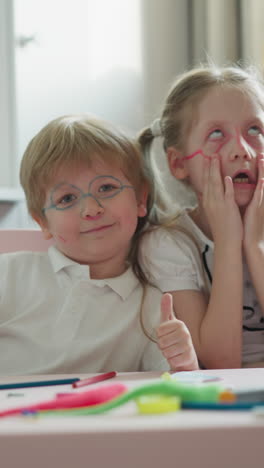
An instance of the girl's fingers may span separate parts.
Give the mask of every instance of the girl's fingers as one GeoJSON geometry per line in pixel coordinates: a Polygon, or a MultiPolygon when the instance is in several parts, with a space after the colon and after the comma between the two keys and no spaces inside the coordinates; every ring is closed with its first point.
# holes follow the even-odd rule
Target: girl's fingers
{"type": "Polygon", "coordinates": [[[264,178],[264,158],[263,156],[259,159],[258,164],[258,182],[259,180],[264,178]]]}
{"type": "Polygon", "coordinates": [[[224,190],[223,185],[220,168],[220,162],[218,156],[214,156],[211,163],[210,174],[210,187],[212,196],[218,200],[222,199],[224,195],[224,190]]]}
{"type": "Polygon", "coordinates": [[[259,203],[262,207],[263,204],[264,196],[264,178],[261,179],[260,192],[259,203]]]}
{"type": "Polygon", "coordinates": [[[263,202],[264,196],[263,192],[264,188],[264,160],[262,157],[258,162],[258,179],[256,187],[252,200],[253,204],[257,203],[256,204],[257,206],[261,206],[263,202]]]}
{"type": "Polygon", "coordinates": [[[234,190],[232,178],[230,176],[226,176],[224,179],[224,181],[225,193],[226,197],[230,198],[234,198],[234,190]]]}
{"type": "Polygon", "coordinates": [[[204,201],[208,199],[209,182],[210,170],[210,161],[206,159],[204,159],[203,170],[203,199],[204,201]]]}
{"type": "Polygon", "coordinates": [[[203,180],[204,184],[203,191],[203,199],[204,205],[210,206],[211,204],[223,199],[224,191],[222,179],[220,171],[220,165],[219,156],[213,153],[211,157],[204,160],[204,169],[203,180]]]}
{"type": "Polygon", "coordinates": [[[253,197],[252,201],[254,204],[255,202],[257,206],[261,206],[263,204],[263,200],[264,180],[264,176],[263,178],[259,178],[255,191],[253,197]]]}
{"type": "Polygon", "coordinates": [[[210,201],[212,201],[213,192],[214,186],[212,178],[212,171],[213,155],[211,158],[205,159],[204,170],[205,168],[206,188],[207,200],[210,201]]]}

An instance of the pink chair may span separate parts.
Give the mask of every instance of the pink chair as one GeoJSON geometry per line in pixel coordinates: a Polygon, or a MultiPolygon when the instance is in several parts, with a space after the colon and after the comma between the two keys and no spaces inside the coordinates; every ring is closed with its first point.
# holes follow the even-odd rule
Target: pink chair
{"type": "Polygon", "coordinates": [[[0,229],[0,253],[20,251],[46,251],[53,243],[53,239],[47,240],[44,239],[42,231],[38,229],[0,229]]]}

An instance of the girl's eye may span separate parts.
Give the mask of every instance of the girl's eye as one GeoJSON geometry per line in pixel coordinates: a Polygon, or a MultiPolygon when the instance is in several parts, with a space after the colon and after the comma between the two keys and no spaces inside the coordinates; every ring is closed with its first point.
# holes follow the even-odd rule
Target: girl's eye
{"type": "Polygon", "coordinates": [[[224,135],[222,131],[223,130],[217,129],[214,130],[209,134],[208,139],[211,140],[216,140],[222,138],[224,135]]]}
{"type": "Polygon", "coordinates": [[[263,133],[260,127],[256,125],[251,126],[248,130],[248,134],[251,136],[257,136],[261,134],[263,134],[263,133]]]}

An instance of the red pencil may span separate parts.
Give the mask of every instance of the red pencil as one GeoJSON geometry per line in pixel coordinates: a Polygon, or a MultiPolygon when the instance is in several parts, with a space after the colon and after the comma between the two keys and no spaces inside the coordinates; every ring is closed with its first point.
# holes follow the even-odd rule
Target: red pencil
{"type": "Polygon", "coordinates": [[[73,383],[72,386],[73,388],[77,388],[89,385],[95,383],[107,380],[112,378],[116,376],[117,374],[117,372],[115,371],[111,371],[113,372],[110,372],[102,374],[78,381],[73,383]]]}

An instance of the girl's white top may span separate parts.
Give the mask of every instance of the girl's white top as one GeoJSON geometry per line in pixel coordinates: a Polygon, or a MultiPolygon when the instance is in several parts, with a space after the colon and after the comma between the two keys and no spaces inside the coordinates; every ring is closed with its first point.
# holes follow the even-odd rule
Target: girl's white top
{"type": "MultiPolygon", "coordinates": [[[[206,237],[189,216],[187,210],[180,215],[178,219],[179,226],[188,231],[195,239],[199,247],[199,251],[190,237],[176,229],[169,230],[162,228],[158,228],[144,236],[141,244],[140,253],[140,260],[143,267],[149,276],[152,283],[163,291],[195,290],[200,291],[209,296],[211,288],[213,259],[214,253],[214,243],[206,237]]],[[[246,264],[243,264],[244,276],[243,339],[243,354],[242,359],[244,365],[251,364],[255,362],[264,361],[264,317],[261,312],[256,295],[255,291],[251,283],[249,273],[246,264]]]]}

